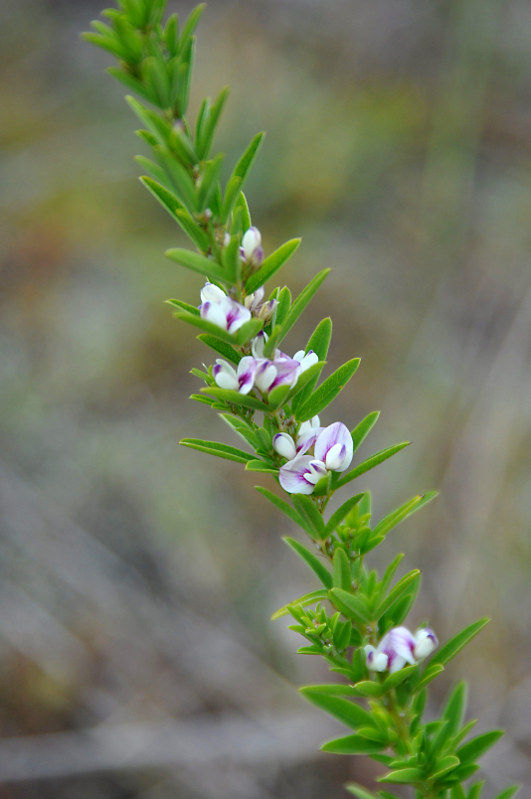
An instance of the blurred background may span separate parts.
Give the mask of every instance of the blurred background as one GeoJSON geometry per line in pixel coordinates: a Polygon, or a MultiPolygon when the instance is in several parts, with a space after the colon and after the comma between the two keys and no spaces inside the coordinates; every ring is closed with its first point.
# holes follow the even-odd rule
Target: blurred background
{"type": "MultiPolygon", "coordinates": [[[[198,384],[188,371],[210,356],[161,301],[174,295],[197,305],[202,280],[163,258],[164,249],[185,243],[181,233],[138,182],[133,155],[143,150],[121,88],[103,72],[112,60],[78,38],[102,8],[96,0],[1,0],[2,217],[0,240],[0,799],[340,799],[347,778],[370,785],[378,765],[318,752],[318,744],[344,729],[299,698],[295,686],[328,679],[322,664],[293,654],[301,641],[270,613],[315,584],[279,538],[293,529],[252,489],[258,478],[238,467],[177,446],[183,435],[235,441],[215,415],[187,398],[198,384]]],[[[303,246],[282,277],[296,291],[324,265],[334,269],[286,347],[295,352],[322,315],[335,321],[330,369],[356,354],[364,357],[360,370],[337,402],[335,416],[353,427],[369,410],[383,413],[361,454],[410,438],[415,444],[358,482],[372,489],[376,519],[418,491],[439,487],[441,497],[395,531],[371,562],[384,566],[399,550],[426,574],[410,627],[428,618],[442,640],[479,616],[490,615],[493,622],[433,687],[433,713],[457,676],[470,680],[470,713],[481,717],[478,729],[506,724],[510,731],[483,764],[491,795],[512,780],[531,785],[530,567],[531,563],[531,274],[529,266],[531,162],[530,72],[531,5],[525,0],[211,0],[200,26],[191,116],[202,98],[229,83],[232,92],[217,143],[231,165],[258,128],[269,133],[246,191],[268,252],[293,235],[303,235],[303,246]]],[[[170,0],[169,8],[187,14],[192,4],[170,0]]]]}

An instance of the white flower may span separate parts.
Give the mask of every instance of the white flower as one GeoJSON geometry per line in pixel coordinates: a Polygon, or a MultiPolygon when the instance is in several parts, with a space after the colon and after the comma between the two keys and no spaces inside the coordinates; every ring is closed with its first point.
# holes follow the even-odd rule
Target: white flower
{"type": "Polygon", "coordinates": [[[277,453],[289,460],[295,458],[297,451],[295,443],[289,434],[285,432],[280,432],[273,437],[273,447],[277,453]]]}
{"type": "Polygon", "coordinates": [[[322,477],[326,477],[328,472],[324,463],[308,455],[299,455],[289,461],[280,468],[279,473],[279,480],[280,484],[285,491],[292,494],[312,494],[316,484],[322,477]]]}
{"type": "Polygon", "coordinates": [[[342,422],[335,422],[322,430],[319,434],[315,442],[314,450],[316,458],[322,460],[325,464],[327,469],[334,471],[343,471],[350,465],[353,455],[353,446],[352,437],[347,427],[342,422]]]}
{"type": "Polygon", "coordinates": [[[413,635],[406,627],[400,626],[391,629],[384,636],[376,648],[370,644],[364,647],[368,670],[382,672],[388,670],[393,673],[401,669],[407,664],[412,665],[428,656],[439,644],[433,631],[428,628],[421,628],[413,635]]]}
{"type": "Polygon", "coordinates": [[[217,359],[213,369],[214,380],[219,387],[227,389],[236,390],[243,394],[248,394],[252,389],[254,380],[254,376],[257,366],[256,360],[251,356],[247,356],[242,358],[236,369],[226,361],[222,359],[217,359]]]}
{"type": "Polygon", "coordinates": [[[312,349],[307,353],[303,350],[299,350],[293,357],[293,359],[299,362],[301,366],[301,373],[305,371],[312,366],[317,363],[319,359],[316,353],[312,349]]]}
{"type": "Polygon", "coordinates": [[[251,263],[256,266],[260,265],[263,259],[264,254],[261,245],[261,241],[262,241],[260,232],[257,227],[251,226],[245,233],[242,238],[240,252],[243,259],[249,263],[251,263]]]}
{"type": "Polygon", "coordinates": [[[201,292],[202,303],[199,307],[201,317],[215,325],[226,330],[230,333],[234,333],[244,324],[251,319],[251,311],[229,297],[222,289],[211,283],[207,282],[201,292]]]}
{"type": "Polygon", "coordinates": [[[414,654],[418,661],[427,657],[438,645],[438,640],[434,632],[429,628],[420,628],[414,633],[415,645],[414,654]]]}

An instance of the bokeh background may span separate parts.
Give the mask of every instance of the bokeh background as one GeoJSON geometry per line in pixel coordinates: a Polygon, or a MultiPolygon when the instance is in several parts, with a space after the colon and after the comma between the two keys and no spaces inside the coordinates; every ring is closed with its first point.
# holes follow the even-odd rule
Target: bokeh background
{"type": "MultiPolygon", "coordinates": [[[[96,0],[2,0],[0,75],[2,129],[0,271],[0,799],[340,799],[347,778],[371,784],[377,765],[319,753],[318,744],[342,728],[302,701],[295,686],[327,678],[320,662],[293,655],[299,641],[270,612],[314,583],[279,538],[291,529],[253,489],[256,479],[237,466],[178,447],[180,436],[232,439],[208,408],[187,400],[197,383],[188,371],[208,357],[189,329],[175,322],[163,300],[174,295],[196,304],[201,281],[163,258],[164,249],[184,243],[180,232],[138,183],[132,155],[143,150],[121,88],[103,73],[112,60],[78,38],[101,9],[96,0]]],[[[426,574],[411,626],[428,618],[443,639],[479,616],[492,615],[493,622],[434,686],[433,711],[458,675],[469,679],[471,712],[480,716],[479,729],[506,724],[510,732],[483,763],[491,794],[513,780],[531,786],[530,564],[531,486],[530,56],[531,6],[526,0],[211,0],[200,27],[192,106],[227,83],[233,91],[217,142],[230,165],[258,128],[269,131],[264,149],[247,187],[254,217],[269,252],[290,236],[302,234],[305,243],[283,276],[296,291],[323,265],[334,270],[288,344],[295,352],[321,316],[332,314],[335,329],[330,367],[359,354],[363,366],[337,403],[335,416],[354,426],[369,410],[381,409],[381,421],[364,445],[364,455],[408,437],[414,445],[358,482],[373,491],[376,518],[418,491],[440,487],[440,498],[395,531],[372,561],[382,566],[399,550],[426,574]]],[[[170,0],[170,8],[187,14],[192,4],[170,0]]]]}

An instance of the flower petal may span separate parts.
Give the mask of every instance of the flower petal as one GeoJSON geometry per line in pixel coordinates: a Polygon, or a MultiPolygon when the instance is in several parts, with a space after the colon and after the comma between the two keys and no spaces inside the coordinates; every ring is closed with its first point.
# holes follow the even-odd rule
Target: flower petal
{"type": "Polygon", "coordinates": [[[338,450],[335,448],[332,461],[335,465],[328,467],[332,470],[337,471],[343,471],[350,465],[353,455],[353,446],[352,437],[347,427],[342,422],[335,422],[322,430],[316,441],[314,451],[316,457],[326,463],[328,452],[338,444],[342,445],[344,448],[343,454],[338,461],[337,454],[338,450]]]}
{"type": "Polygon", "coordinates": [[[282,466],[279,471],[279,480],[280,484],[285,491],[292,494],[311,494],[314,490],[314,484],[305,477],[309,472],[309,465],[314,459],[310,456],[302,456],[298,456],[282,466]]]}
{"type": "Polygon", "coordinates": [[[277,453],[289,460],[295,459],[297,452],[292,436],[285,432],[280,432],[273,437],[273,447],[277,453]]]}

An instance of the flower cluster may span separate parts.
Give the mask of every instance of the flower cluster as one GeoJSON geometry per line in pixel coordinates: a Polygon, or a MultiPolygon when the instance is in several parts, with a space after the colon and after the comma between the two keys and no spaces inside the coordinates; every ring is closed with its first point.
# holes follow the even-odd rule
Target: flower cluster
{"type": "Polygon", "coordinates": [[[283,432],[276,435],[273,440],[273,445],[276,451],[289,460],[279,469],[279,482],[284,490],[293,494],[312,494],[320,479],[327,476],[329,471],[341,472],[347,469],[353,458],[353,446],[352,437],[347,427],[342,422],[336,422],[326,427],[321,427],[319,417],[315,416],[309,421],[301,424],[296,441],[288,434],[283,432]],[[307,454],[313,447],[313,454],[307,454]]]}
{"type": "Polygon", "coordinates": [[[244,324],[251,319],[251,311],[247,308],[231,298],[220,288],[214,284],[207,282],[201,291],[201,297],[202,303],[199,307],[200,317],[219,327],[224,329],[230,333],[234,333],[244,324]]]}
{"type": "Polygon", "coordinates": [[[413,665],[427,657],[438,646],[438,641],[433,631],[429,628],[420,628],[413,634],[405,627],[401,626],[393,628],[386,633],[376,648],[371,645],[364,646],[368,670],[380,672],[388,670],[393,673],[401,669],[407,664],[413,665]]]}

